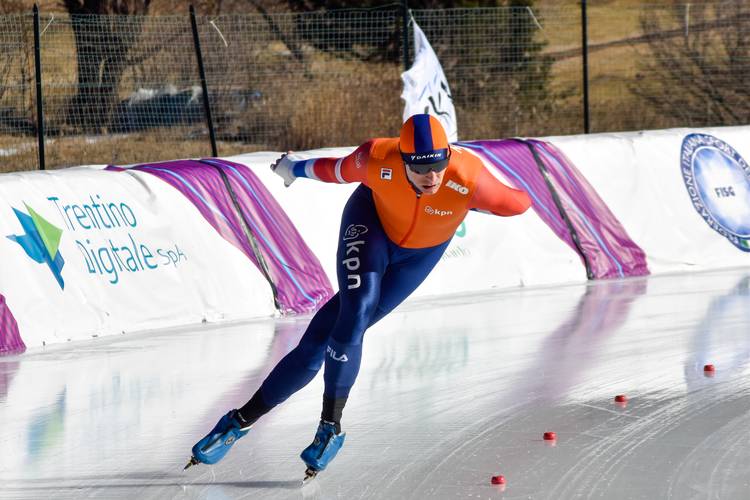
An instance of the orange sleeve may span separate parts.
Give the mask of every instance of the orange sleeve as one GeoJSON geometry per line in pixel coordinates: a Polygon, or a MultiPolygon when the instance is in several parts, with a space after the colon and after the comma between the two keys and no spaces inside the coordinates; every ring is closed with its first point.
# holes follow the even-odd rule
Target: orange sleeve
{"type": "Polygon", "coordinates": [[[498,180],[489,172],[484,167],[480,171],[476,181],[476,186],[472,197],[469,202],[469,208],[502,216],[511,216],[520,214],[526,211],[531,205],[531,200],[528,194],[524,191],[511,188],[498,180]]]}
{"type": "Polygon", "coordinates": [[[361,182],[366,184],[367,165],[369,161],[370,151],[372,140],[358,147],[353,153],[341,158],[317,158],[300,161],[295,167],[295,174],[302,174],[297,176],[306,177],[329,183],[344,183],[361,182]]]}

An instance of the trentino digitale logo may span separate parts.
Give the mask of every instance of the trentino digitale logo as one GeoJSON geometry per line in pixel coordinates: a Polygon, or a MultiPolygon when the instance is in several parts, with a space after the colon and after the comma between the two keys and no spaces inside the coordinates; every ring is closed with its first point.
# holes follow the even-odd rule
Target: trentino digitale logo
{"type": "Polygon", "coordinates": [[[46,220],[25,203],[28,214],[22,212],[17,209],[13,209],[25,233],[21,235],[8,235],[7,237],[20,245],[31,259],[38,263],[46,263],[50,268],[61,289],[64,289],[64,283],[61,272],[65,262],[59,251],[59,244],[63,231],[46,220]]]}
{"type": "Polygon", "coordinates": [[[681,174],[694,207],[710,227],[726,238],[740,250],[750,253],[750,167],[737,151],[720,139],[706,134],[689,134],[683,141],[681,155],[681,174]]]}

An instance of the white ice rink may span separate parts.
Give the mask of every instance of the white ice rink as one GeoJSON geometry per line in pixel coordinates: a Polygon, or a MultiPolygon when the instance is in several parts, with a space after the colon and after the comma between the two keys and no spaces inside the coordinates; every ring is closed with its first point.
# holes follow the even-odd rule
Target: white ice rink
{"type": "Polygon", "coordinates": [[[274,364],[296,343],[309,318],[272,320],[97,339],[0,358],[0,498],[207,499],[263,498],[420,499],[444,498],[567,499],[748,499],[750,491],[750,270],[736,270],[543,288],[516,289],[416,303],[402,307],[366,333],[362,369],[341,422],[348,434],[346,444],[331,466],[303,490],[299,486],[305,468],[298,455],[312,439],[320,413],[322,376],[260,421],[217,466],[198,465],[182,473],[192,445],[229,409],[244,404],[274,364]],[[504,488],[490,484],[490,477],[501,473],[508,480],[504,488]],[[541,439],[545,430],[558,434],[554,447],[541,439]],[[613,403],[614,395],[626,394],[630,400],[624,408],[613,403]],[[703,366],[711,362],[717,368],[714,377],[705,376],[703,366]]]}

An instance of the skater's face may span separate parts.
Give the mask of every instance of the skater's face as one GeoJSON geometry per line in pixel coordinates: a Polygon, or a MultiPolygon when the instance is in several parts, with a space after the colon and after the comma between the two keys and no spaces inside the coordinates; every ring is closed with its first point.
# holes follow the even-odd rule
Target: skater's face
{"type": "Polygon", "coordinates": [[[411,183],[424,194],[429,195],[436,193],[442,183],[445,172],[445,169],[439,172],[431,171],[424,174],[420,174],[416,173],[409,168],[406,168],[407,176],[411,183]]]}

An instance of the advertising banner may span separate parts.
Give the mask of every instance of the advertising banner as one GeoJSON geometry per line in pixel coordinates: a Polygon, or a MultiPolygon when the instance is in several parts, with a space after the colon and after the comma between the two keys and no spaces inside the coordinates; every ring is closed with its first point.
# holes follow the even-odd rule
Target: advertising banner
{"type": "Polygon", "coordinates": [[[135,171],[115,172],[94,167],[48,172],[28,172],[0,176],[0,240],[3,264],[0,268],[0,290],[17,323],[21,338],[29,346],[109,334],[226,319],[237,319],[269,315],[274,312],[272,294],[262,276],[243,253],[224,239],[205,221],[196,208],[172,187],[150,174],[135,171]]]}
{"type": "Polygon", "coordinates": [[[277,309],[282,313],[303,313],[317,310],[333,293],[331,286],[321,267],[317,258],[310,250],[279,204],[253,172],[245,166],[220,159],[204,159],[200,160],[182,160],[131,167],[135,169],[150,173],[174,187],[193,204],[204,218],[219,234],[245,254],[265,277],[271,288],[277,309]]]}
{"type": "Polygon", "coordinates": [[[705,270],[750,265],[748,242],[750,234],[750,172],[746,163],[750,153],[750,127],[728,127],[700,130],[686,129],[550,138],[551,142],[568,156],[602,198],[633,239],[646,253],[649,269],[654,273],[705,270]]]}

